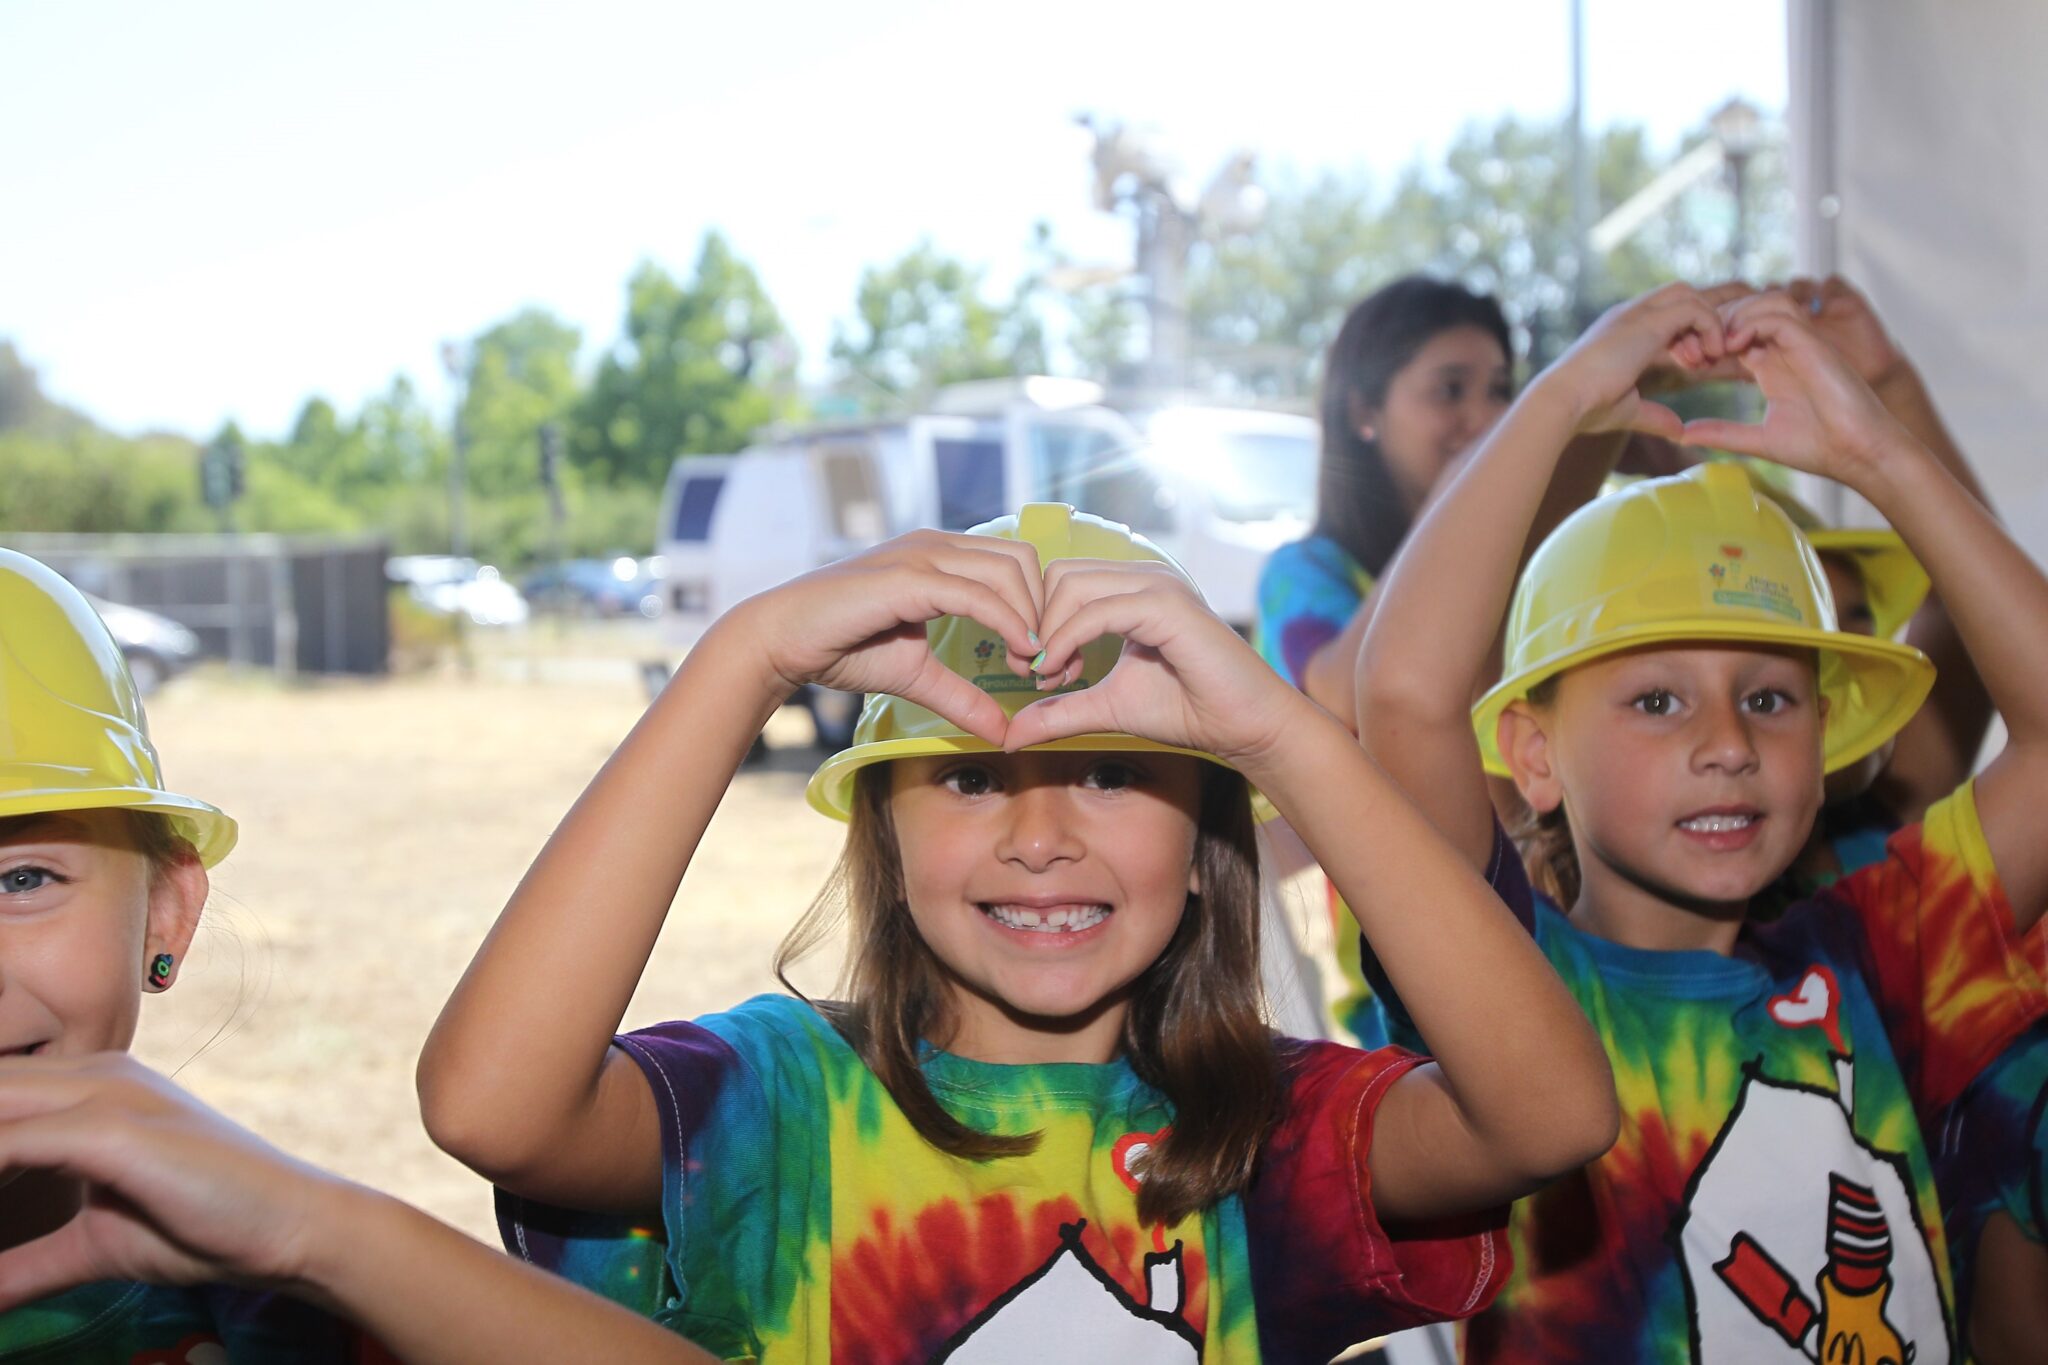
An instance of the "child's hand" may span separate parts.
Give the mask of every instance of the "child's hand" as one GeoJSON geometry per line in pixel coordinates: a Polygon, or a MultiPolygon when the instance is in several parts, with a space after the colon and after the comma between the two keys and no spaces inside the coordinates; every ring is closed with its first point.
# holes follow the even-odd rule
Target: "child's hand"
{"type": "Polygon", "coordinates": [[[893,539],[865,553],[802,576],[743,605],[735,613],[745,612],[779,684],[786,691],[810,682],[852,693],[889,693],[921,705],[990,743],[1002,743],[1007,719],[994,699],[939,662],[927,647],[926,622],[946,614],[973,618],[1005,639],[1011,668],[1023,676],[1040,645],[1035,635],[1043,589],[1035,550],[1029,545],[993,537],[918,531],[893,539]]]}
{"type": "Polygon", "coordinates": [[[1835,348],[1865,383],[1876,389],[1902,369],[1906,359],[1893,342],[1865,297],[1854,287],[1837,275],[1822,281],[1796,277],[1787,284],[1784,292],[1807,313],[1811,327],[1835,348]]]}
{"type": "Polygon", "coordinates": [[[1641,430],[1679,440],[1685,424],[1670,408],[1642,398],[1640,386],[1646,373],[1668,363],[1689,374],[1704,371],[1726,354],[1722,320],[1708,299],[1690,286],[1674,283],[1608,310],[1536,383],[1537,387],[1561,386],[1578,415],[1576,429],[1582,433],[1613,430],[1641,430]]]}
{"type": "MultiPolygon", "coordinates": [[[[1638,384],[1638,392],[1645,397],[1655,397],[1702,385],[1724,382],[1748,383],[1749,375],[1732,355],[1725,354],[1718,359],[1706,361],[1698,368],[1687,369],[1668,357],[1661,358],[1646,369],[1638,384]]],[[[1727,304],[1757,292],[1755,287],[1742,280],[1728,280],[1699,290],[1700,297],[1717,311],[1727,304]]]]}
{"type": "Polygon", "coordinates": [[[1078,673],[1082,648],[1105,634],[1123,637],[1122,653],[1110,673],[1086,689],[1033,702],[1011,719],[1005,747],[1011,751],[1058,738],[1114,731],[1211,753],[1234,763],[1267,749],[1303,700],[1224,623],[1214,615],[1181,577],[1160,563],[1057,560],[1047,568],[1041,629],[1045,655],[1039,671],[1048,684],[1066,684],[1078,673]]]}
{"type": "Polygon", "coordinates": [[[1857,487],[1870,464],[1902,431],[1843,355],[1819,336],[1809,322],[1810,313],[1783,290],[1740,300],[1727,308],[1726,326],[1740,358],[1755,380],[1767,404],[1763,422],[1754,424],[1718,419],[1699,419],[1685,425],[1684,441],[1764,458],[1857,487]]]}
{"type": "Polygon", "coordinates": [[[0,1062],[0,1180],[35,1170],[82,1181],[85,1204],[75,1217],[45,1236],[0,1253],[0,1312],[82,1283],[108,1279],[184,1285],[223,1280],[277,1287],[299,1279],[307,1263],[307,1232],[315,1226],[322,1193],[342,1182],[288,1157],[222,1117],[163,1077],[121,1053],[99,1053],[81,1057],[13,1058],[0,1062]]]}

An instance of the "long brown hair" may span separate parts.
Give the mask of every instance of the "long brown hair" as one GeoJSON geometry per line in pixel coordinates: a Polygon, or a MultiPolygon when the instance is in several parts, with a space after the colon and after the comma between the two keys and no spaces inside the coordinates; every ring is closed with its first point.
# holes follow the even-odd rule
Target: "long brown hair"
{"type": "MultiPolygon", "coordinates": [[[[1163,1093],[1174,1114],[1171,1130],[1146,1156],[1137,1205],[1141,1220],[1169,1225],[1243,1188],[1282,1105],[1281,1065],[1263,1015],[1259,967],[1259,893],[1255,834],[1246,782],[1234,772],[1204,762],[1194,862],[1202,894],[1190,897],[1179,926],[1161,956],[1136,980],[1123,1028],[1123,1054],[1137,1075],[1163,1093]]],[[[818,1006],[882,1083],[922,1137],[947,1154],[976,1161],[1019,1155],[1035,1150],[1039,1134],[1000,1136],[966,1126],[937,1102],[917,1061],[920,1041],[945,1033],[949,1000],[941,965],[916,930],[907,906],[898,846],[889,807],[887,765],[876,764],[858,773],[847,845],[827,885],[777,950],[774,970],[793,993],[786,971],[828,936],[843,914],[850,923],[850,945],[839,988],[844,1002],[818,1006]]]]}

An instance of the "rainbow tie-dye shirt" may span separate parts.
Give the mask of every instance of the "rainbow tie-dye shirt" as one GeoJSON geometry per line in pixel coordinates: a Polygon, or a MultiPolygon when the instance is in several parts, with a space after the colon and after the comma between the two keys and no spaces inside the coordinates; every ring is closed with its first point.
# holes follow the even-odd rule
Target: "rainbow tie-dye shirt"
{"type": "Polygon", "coordinates": [[[297,1300],[219,1285],[179,1288],[109,1281],[85,1285],[0,1314],[0,1362],[16,1365],[298,1365],[397,1365],[397,1359],[349,1324],[297,1300]]]}
{"type": "Polygon", "coordinates": [[[1385,1331],[1469,1313],[1484,1305],[1506,1276],[1504,1213],[1439,1233],[1392,1239],[1375,1219],[1364,1160],[1378,1099],[1418,1058],[1391,1050],[1369,1053],[1325,1043],[1282,1043],[1290,1096],[1284,1118],[1262,1154],[1252,1188],[1174,1226],[1156,1229],[1137,1220],[1132,1162],[1173,1118],[1162,1097],[1123,1063],[1001,1066],[932,1051],[923,1062],[932,1092],[956,1118],[989,1132],[1042,1134],[1033,1154],[974,1163],[942,1154],[923,1140],[844,1039],[806,1002],[762,995],[727,1013],[625,1035],[618,1040],[647,1075],[663,1120],[665,1172],[662,1227],[628,1229],[615,1220],[545,1208],[500,1192],[500,1221],[510,1249],[655,1318],[728,1360],[868,1362],[1147,1362],[1327,1360],[1349,1345],[1385,1331]]]}
{"type": "MultiPolygon", "coordinates": [[[[1948,1362],[1957,1350],[1943,1222],[1922,1131],[1998,1051],[2048,1009],[2048,989],[2038,968],[2041,934],[2017,935],[1967,785],[1889,841],[1887,856],[1765,924],[1746,924],[1731,955],[1637,950],[1577,931],[1552,905],[1533,896],[1514,848],[1499,834],[1489,875],[1498,893],[1524,920],[1605,1041],[1623,1110],[1622,1134],[1606,1157],[1516,1205],[1511,1225],[1517,1271],[1491,1308],[1468,1323],[1463,1341],[1468,1361],[1699,1361],[1767,1365],[1808,1360],[1948,1362]],[[1857,1266],[1846,1280],[1830,1267],[1857,1266]]],[[[1396,1038],[1414,1033],[1385,989],[1378,996],[1396,1038]]]]}

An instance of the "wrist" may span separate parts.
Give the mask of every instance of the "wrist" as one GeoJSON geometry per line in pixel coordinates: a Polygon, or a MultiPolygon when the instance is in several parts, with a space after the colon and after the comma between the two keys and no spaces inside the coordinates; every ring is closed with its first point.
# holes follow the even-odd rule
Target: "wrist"
{"type": "Polygon", "coordinates": [[[1537,376],[1517,399],[1504,421],[1514,421],[1519,413],[1522,421],[1544,423],[1561,429],[1567,437],[1584,434],[1584,425],[1600,405],[1586,400],[1582,385],[1570,384],[1565,361],[1560,361],[1537,376]]]}
{"type": "Polygon", "coordinates": [[[759,594],[741,602],[716,620],[691,649],[684,666],[716,667],[734,674],[734,681],[751,693],[758,692],[768,715],[795,694],[803,680],[791,677],[779,667],[769,642],[774,636],[773,624],[768,621],[768,594],[759,594]]]}
{"type": "Polygon", "coordinates": [[[351,1298],[353,1277],[360,1273],[367,1249],[391,1244],[390,1221],[414,1211],[392,1197],[322,1171],[312,1171],[307,1178],[311,1182],[297,1233],[296,1251],[291,1260],[269,1283],[277,1290],[335,1312],[344,1312],[351,1298]]]}

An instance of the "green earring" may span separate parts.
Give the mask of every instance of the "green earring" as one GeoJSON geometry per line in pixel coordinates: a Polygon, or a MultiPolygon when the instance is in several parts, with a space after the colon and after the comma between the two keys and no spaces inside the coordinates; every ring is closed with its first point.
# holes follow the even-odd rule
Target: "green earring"
{"type": "Polygon", "coordinates": [[[151,962],[147,978],[149,988],[159,992],[167,989],[170,983],[174,957],[171,953],[158,953],[151,962]]]}

